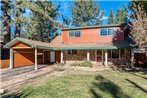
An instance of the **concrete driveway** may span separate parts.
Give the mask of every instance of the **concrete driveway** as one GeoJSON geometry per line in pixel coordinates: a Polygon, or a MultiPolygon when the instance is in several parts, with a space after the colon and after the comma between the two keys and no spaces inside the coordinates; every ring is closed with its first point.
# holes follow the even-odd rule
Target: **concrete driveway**
{"type": "Polygon", "coordinates": [[[52,65],[46,65],[42,64],[44,65],[38,65],[38,69],[36,72],[34,69],[34,65],[30,66],[24,67],[13,69],[2,69],[1,72],[1,78],[0,76],[1,82],[1,88],[7,90],[12,88],[16,88],[15,87],[25,83],[32,79],[40,76],[43,75],[47,74],[53,71],[52,65]]]}
{"type": "MultiPolygon", "coordinates": [[[[27,72],[36,71],[34,69],[34,65],[30,65],[32,66],[23,67],[12,69],[7,68],[5,69],[1,69],[1,75],[0,79],[4,80],[3,79],[11,78],[13,76],[22,74],[27,72]]],[[[49,66],[48,65],[42,64],[43,65],[38,65],[38,69],[45,67],[49,66]]]]}

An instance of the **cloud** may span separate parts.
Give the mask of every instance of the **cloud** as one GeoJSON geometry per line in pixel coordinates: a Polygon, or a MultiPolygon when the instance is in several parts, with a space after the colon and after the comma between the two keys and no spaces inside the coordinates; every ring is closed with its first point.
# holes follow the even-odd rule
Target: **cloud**
{"type": "Polygon", "coordinates": [[[101,20],[107,20],[109,18],[107,16],[103,16],[101,20]]]}

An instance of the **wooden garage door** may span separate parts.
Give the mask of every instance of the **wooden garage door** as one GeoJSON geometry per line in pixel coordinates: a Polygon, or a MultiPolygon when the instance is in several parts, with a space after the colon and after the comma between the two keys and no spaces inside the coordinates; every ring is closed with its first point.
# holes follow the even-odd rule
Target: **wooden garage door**
{"type": "Polygon", "coordinates": [[[33,65],[34,63],[34,50],[24,50],[18,51],[20,50],[15,50],[14,55],[14,68],[22,67],[27,66],[33,65]]]}

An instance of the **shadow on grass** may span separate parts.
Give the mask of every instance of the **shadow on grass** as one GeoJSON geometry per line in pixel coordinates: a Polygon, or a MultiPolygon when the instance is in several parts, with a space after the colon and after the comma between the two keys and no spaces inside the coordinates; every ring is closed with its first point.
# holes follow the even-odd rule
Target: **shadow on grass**
{"type": "Polygon", "coordinates": [[[2,98],[25,98],[29,96],[32,92],[33,91],[25,90],[23,91],[18,93],[18,92],[8,94],[2,95],[2,98]]]}
{"type": "Polygon", "coordinates": [[[128,79],[124,79],[127,81],[132,84],[139,89],[145,93],[147,93],[147,90],[146,90],[134,82],[128,79]]]}
{"type": "Polygon", "coordinates": [[[142,78],[146,80],[147,80],[147,77],[146,77],[139,75],[138,75],[134,73],[129,73],[135,76],[141,77],[142,78]]]}
{"type": "Polygon", "coordinates": [[[98,93],[98,90],[101,90],[102,92],[110,94],[113,98],[131,98],[131,97],[123,92],[120,87],[111,81],[107,79],[100,75],[95,77],[96,82],[93,82],[93,88],[90,89],[91,93],[93,94],[95,98],[103,98],[103,96],[98,93]]]}

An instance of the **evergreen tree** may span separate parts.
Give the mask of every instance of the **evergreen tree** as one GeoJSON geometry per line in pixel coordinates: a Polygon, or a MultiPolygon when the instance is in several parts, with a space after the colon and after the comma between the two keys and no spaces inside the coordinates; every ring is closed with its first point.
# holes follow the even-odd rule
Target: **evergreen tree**
{"type": "Polygon", "coordinates": [[[102,13],[100,9],[99,10],[98,2],[90,0],[91,1],[76,0],[74,2],[74,3],[71,4],[72,16],[72,25],[77,26],[90,26],[97,25],[101,23],[102,13]]]}
{"type": "Polygon", "coordinates": [[[46,1],[35,1],[37,2],[32,2],[29,4],[33,5],[28,7],[32,10],[32,15],[29,21],[31,21],[28,24],[28,29],[26,35],[26,37],[28,37],[34,40],[46,41],[50,42],[54,37],[54,36],[58,35],[55,33],[57,33],[57,29],[62,26],[64,26],[60,24],[55,21],[57,18],[59,14],[58,12],[59,8],[59,6],[56,6],[56,4],[52,2],[46,1]]]}
{"type": "Polygon", "coordinates": [[[133,16],[135,17],[132,25],[131,26],[132,33],[131,33],[133,36],[133,38],[137,46],[139,46],[139,48],[146,48],[147,50],[147,16],[144,10],[138,5],[134,4],[132,8],[135,14],[133,16]]]}
{"type": "MultiPolygon", "coordinates": [[[[129,6],[130,10],[134,12],[133,7],[134,7],[134,3],[136,6],[140,6],[142,9],[146,14],[147,16],[147,1],[143,0],[132,0],[129,4],[129,6]]],[[[135,15],[134,17],[136,17],[135,15]]],[[[134,13],[134,14],[135,14],[136,13],[134,13]]]]}
{"type": "Polygon", "coordinates": [[[111,8],[108,19],[108,24],[114,24],[114,20],[113,11],[111,8]]]}
{"type": "Polygon", "coordinates": [[[115,23],[118,24],[125,24],[126,20],[125,21],[127,14],[127,9],[125,5],[122,9],[118,8],[116,14],[115,23]]]}
{"type": "Polygon", "coordinates": [[[10,14],[10,10],[11,2],[8,0],[4,1],[1,1],[2,7],[1,5],[1,9],[3,12],[3,17],[1,17],[3,21],[3,29],[4,39],[4,43],[8,43],[9,42],[11,38],[10,29],[10,20],[11,22],[10,14]]]}

